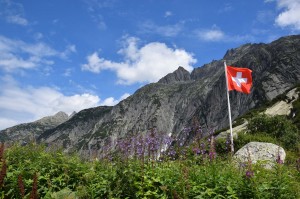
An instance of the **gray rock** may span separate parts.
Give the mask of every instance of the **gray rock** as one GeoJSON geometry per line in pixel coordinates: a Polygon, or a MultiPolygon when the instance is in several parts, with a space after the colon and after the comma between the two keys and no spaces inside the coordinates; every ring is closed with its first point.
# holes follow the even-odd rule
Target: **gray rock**
{"type": "MultiPolygon", "coordinates": [[[[243,124],[242,122],[242,124],[232,128],[233,134],[233,138],[236,139],[238,138],[238,133],[239,133],[246,130],[247,129],[248,121],[245,120],[243,124]]],[[[229,135],[230,137],[230,129],[227,130],[222,132],[220,132],[216,137],[216,139],[227,139],[228,137],[229,135]]]]}
{"type": "Polygon", "coordinates": [[[55,126],[56,126],[68,120],[69,118],[69,116],[64,112],[61,111],[52,116],[47,116],[43,118],[36,121],[34,122],[37,123],[44,125],[55,126]]]}
{"type": "Polygon", "coordinates": [[[45,117],[30,123],[27,123],[14,126],[0,131],[0,141],[2,141],[9,142],[7,141],[15,142],[28,143],[31,141],[35,141],[39,135],[50,129],[54,128],[59,125],[67,121],[69,118],[67,114],[61,111],[52,116],[47,116],[45,117]]]}
{"type": "Polygon", "coordinates": [[[250,142],[244,146],[235,153],[233,157],[237,164],[245,163],[248,162],[248,158],[250,157],[252,163],[254,164],[260,161],[264,166],[266,168],[272,168],[275,164],[279,157],[283,164],[286,156],[286,154],[283,148],[277,145],[271,143],[257,142],[250,142]]]}

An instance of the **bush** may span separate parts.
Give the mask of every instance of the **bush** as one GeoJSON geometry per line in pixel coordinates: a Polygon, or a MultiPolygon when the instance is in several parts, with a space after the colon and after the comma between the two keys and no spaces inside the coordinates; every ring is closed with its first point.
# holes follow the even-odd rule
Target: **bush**
{"type": "Polygon", "coordinates": [[[259,115],[249,121],[248,128],[250,134],[261,134],[261,133],[269,135],[272,137],[276,138],[283,146],[284,147],[289,150],[297,150],[297,144],[298,144],[300,140],[300,136],[298,128],[289,120],[284,116],[276,116],[272,117],[265,115],[259,115]]]}
{"type": "Polygon", "coordinates": [[[243,147],[245,145],[249,143],[250,142],[264,142],[276,144],[279,144],[277,140],[271,136],[267,134],[263,133],[249,134],[251,133],[240,132],[238,138],[239,139],[235,139],[234,142],[235,149],[236,151],[243,147]]]}

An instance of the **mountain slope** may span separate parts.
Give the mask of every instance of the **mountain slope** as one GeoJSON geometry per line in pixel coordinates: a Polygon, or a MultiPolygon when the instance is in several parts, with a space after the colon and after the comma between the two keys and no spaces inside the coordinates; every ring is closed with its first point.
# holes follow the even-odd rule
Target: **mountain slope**
{"type": "Polygon", "coordinates": [[[45,117],[33,122],[17,125],[13,127],[5,129],[1,131],[0,132],[0,141],[10,141],[17,142],[15,141],[29,142],[30,140],[34,140],[40,135],[46,131],[46,130],[51,129],[65,122],[69,119],[69,117],[66,113],[62,112],[59,112],[54,115],[45,117]]]}
{"type": "MultiPolygon", "coordinates": [[[[98,107],[85,110],[74,115],[73,118],[55,128],[50,129],[40,135],[38,140],[50,144],[54,143],[59,146],[63,146],[66,151],[79,150],[82,152],[100,148],[105,142],[114,142],[119,138],[131,134],[142,133],[152,128],[156,128],[160,131],[167,134],[172,133],[175,137],[179,136],[185,126],[190,125],[193,120],[197,120],[202,127],[219,129],[227,126],[228,122],[227,103],[223,60],[218,60],[194,69],[190,74],[180,66],[177,70],[163,78],[156,83],[149,84],[136,91],[133,95],[122,101],[114,107],[98,107]],[[82,114],[86,116],[81,117],[82,114]]],[[[269,44],[247,44],[235,49],[228,50],[224,57],[228,65],[251,68],[253,72],[253,86],[251,94],[247,95],[233,91],[230,94],[233,119],[243,114],[253,107],[257,107],[274,98],[300,82],[300,35],[281,38],[269,44]]]]}

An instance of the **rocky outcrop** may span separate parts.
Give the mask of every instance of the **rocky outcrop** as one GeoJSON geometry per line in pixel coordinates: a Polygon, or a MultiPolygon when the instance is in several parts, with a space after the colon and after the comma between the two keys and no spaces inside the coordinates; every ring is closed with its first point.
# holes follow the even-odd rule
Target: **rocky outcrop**
{"type": "Polygon", "coordinates": [[[246,163],[250,160],[254,164],[258,162],[259,162],[266,168],[271,168],[277,163],[284,163],[285,158],[286,154],[283,148],[277,145],[271,143],[257,142],[250,142],[235,153],[233,157],[236,162],[238,165],[246,163]]]}
{"type": "Polygon", "coordinates": [[[69,118],[69,116],[65,113],[61,111],[52,116],[48,116],[38,120],[33,123],[38,123],[42,125],[51,126],[55,127],[56,126],[68,120],[69,118]]]}
{"type": "Polygon", "coordinates": [[[61,111],[52,116],[48,116],[33,122],[29,123],[22,124],[9,128],[0,131],[0,140],[3,141],[9,141],[25,143],[35,140],[38,136],[45,132],[46,130],[54,128],[59,125],[65,122],[69,119],[69,116],[65,113],[61,111]]]}
{"type": "Polygon", "coordinates": [[[287,93],[283,100],[281,100],[277,102],[273,105],[270,107],[266,109],[265,114],[272,116],[277,115],[290,115],[293,107],[293,102],[298,99],[299,99],[299,92],[297,88],[295,88],[293,89],[287,93]]]}
{"type": "MultiPolygon", "coordinates": [[[[238,138],[238,133],[239,133],[246,130],[247,129],[248,121],[244,120],[244,122],[242,124],[232,128],[233,138],[236,139],[238,138]]],[[[230,135],[230,129],[227,130],[222,132],[220,132],[216,137],[216,139],[227,139],[230,135]]]]}
{"type": "MultiPolygon", "coordinates": [[[[103,139],[103,138],[107,137],[106,132],[101,129],[98,129],[95,127],[96,123],[106,118],[107,118],[107,114],[111,111],[112,107],[104,106],[102,107],[92,108],[83,110],[74,115],[67,121],[59,125],[54,128],[48,129],[42,134],[38,138],[38,140],[43,142],[47,144],[54,145],[65,148],[67,152],[68,151],[79,150],[86,146],[89,141],[94,136],[98,136],[103,139]],[[99,130],[96,132],[91,133],[95,129],[99,130]],[[58,133],[56,132],[68,132],[66,133],[58,133]]],[[[107,123],[107,128],[109,128],[110,123],[107,123]]]]}

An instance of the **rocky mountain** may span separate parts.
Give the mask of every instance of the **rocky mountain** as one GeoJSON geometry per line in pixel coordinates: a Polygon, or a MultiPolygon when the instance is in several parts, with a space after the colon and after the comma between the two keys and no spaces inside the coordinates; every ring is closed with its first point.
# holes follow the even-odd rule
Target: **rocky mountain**
{"type": "MultiPolygon", "coordinates": [[[[164,77],[157,82],[149,84],[141,88],[129,97],[113,107],[98,107],[84,110],[76,114],[69,120],[53,128],[48,129],[39,135],[38,141],[61,146],[67,151],[79,150],[83,153],[91,149],[97,149],[107,142],[115,142],[118,138],[134,134],[142,133],[152,128],[156,128],[160,131],[166,134],[171,134],[175,137],[181,136],[181,132],[185,126],[189,126],[195,120],[199,121],[200,125],[205,128],[210,128],[219,129],[228,126],[227,98],[226,97],[225,76],[223,60],[226,60],[228,65],[250,68],[253,72],[253,85],[252,92],[248,95],[240,93],[234,91],[230,92],[232,115],[233,119],[243,114],[252,108],[257,107],[283,93],[300,82],[300,35],[295,35],[281,38],[269,44],[246,44],[234,49],[228,50],[222,60],[214,61],[201,67],[194,69],[191,74],[182,67],[164,77]]],[[[6,133],[7,136],[13,139],[12,135],[6,133]]]]}
{"type": "Polygon", "coordinates": [[[69,119],[69,116],[65,113],[61,111],[52,116],[48,116],[40,119],[36,121],[29,123],[22,124],[11,127],[4,130],[0,131],[0,140],[3,141],[14,141],[28,142],[35,139],[40,135],[46,131],[46,130],[51,129],[65,122],[69,119]]]}

